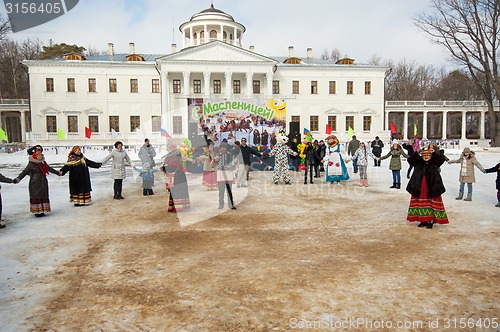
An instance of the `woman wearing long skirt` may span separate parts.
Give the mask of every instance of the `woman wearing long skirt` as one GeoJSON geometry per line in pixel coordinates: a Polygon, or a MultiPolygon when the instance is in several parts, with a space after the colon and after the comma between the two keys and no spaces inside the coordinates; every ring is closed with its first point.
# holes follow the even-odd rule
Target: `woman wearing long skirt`
{"type": "Polygon", "coordinates": [[[200,162],[203,162],[203,170],[202,185],[205,189],[210,190],[217,190],[218,186],[217,185],[217,173],[215,169],[215,164],[214,160],[215,156],[214,151],[214,147],[213,142],[207,145],[203,154],[196,159],[200,162]]]}
{"type": "Polygon", "coordinates": [[[437,152],[432,152],[427,148],[418,153],[416,152],[409,156],[408,161],[414,168],[414,170],[406,189],[412,195],[409,206],[407,220],[411,222],[420,222],[418,227],[425,227],[431,229],[435,223],[442,224],[447,224],[449,223],[441,195],[446,191],[441,177],[439,168],[445,161],[444,155],[437,152]]]}
{"type": "Polygon", "coordinates": [[[68,156],[68,160],[61,170],[61,174],[64,175],[69,171],[69,180],[70,202],[74,202],[74,206],[83,206],[91,203],[91,190],[92,192],[89,168],[100,168],[102,164],[88,159],[84,157],[79,146],[74,146],[68,156]]]}
{"type": "Polygon", "coordinates": [[[60,172],[59,172],[46,163],[43,153],[43,149],[41,145],[36,145],[28,150],[29,158],[28,156],[29,162],[25,169],[23,170],[15,180],[17,182],[21,181],[26,175],[30,176],[29,186],[30,202],[30,212],[34,213],[37,218],[45,216],[45,213],[51,211],[49,196],[49,190],[47,176],[49,172],[60,176],[60,172]]]}
{"type": "Polygon", "coordinates": [[[175,148],[166,155],[162,169],[166,176],[167,181],[166,184],[166,188],[169,193],[168,212],[175,212],[191,208],[190,207],[190,200],[187,179],[182,166],[182,157],[180,151],[175,148]]]}

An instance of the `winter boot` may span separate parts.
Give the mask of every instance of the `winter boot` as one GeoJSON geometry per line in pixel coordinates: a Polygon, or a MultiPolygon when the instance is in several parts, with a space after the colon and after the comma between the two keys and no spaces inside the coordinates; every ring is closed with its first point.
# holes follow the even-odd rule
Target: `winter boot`
{"type": "Polygon", "coordinates": [[[397,188],[396,182],[393,182],[393,185],[389,188],[397,188]]]}
{"type": "Polygon", "coordinates": [[[466,201],[472,201],[472,193],[467,193],[467,197],[463,200],[466,201]]]}
{"type": "Polygon", "coordinates": [[[147,196],[148,194],[148,190],[147,189],[143,189],[143,196],[147,196]]]}
{"type": "Polygon", "coordinates": [[[462,200],[463,198],[464,193],[463,192],[459,192],[459,193],[458,197],[454,198],[457,200],[462,200]]]}
{"type": "Polygon", "coordinates": [[[396,189],[401,189],[401,183],[396,183],[396,189]]]}
{"type": "Polygon", "coordinates": [[[500,201],[494,206],[496,207],[500,207],[500,201]]]}
{"type": "Polygon", "coordinates": [[[360,186],[363,187],[364,185],[364,179],[360,179],[360,186]]]}
{"type": "Polygon", "coordinates": [[[366,179],[364,179],[364,186],[367,187],[368,187],[368,180],[366,179]]]}

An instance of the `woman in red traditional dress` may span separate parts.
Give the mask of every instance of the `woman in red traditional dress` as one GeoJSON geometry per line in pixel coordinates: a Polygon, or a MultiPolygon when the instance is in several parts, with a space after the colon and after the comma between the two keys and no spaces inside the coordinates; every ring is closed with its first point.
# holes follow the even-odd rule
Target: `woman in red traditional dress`
{"type": "Polygon", "coordinates": [[[407,220],[411,222],[420,222],[419,227],[425,227],[431,229],[435,223],[441,224],[445,224],[449,223],[442,199],[441,195],[446,191],[441,177],[439,168],[445,161],[445,156],[439,151],[435,151],[425,148],[419,152],[415,152],[410,155],[408,161],[414,168],[414,171],[407,186],[406,190],[412,195],[408,212],[407,220]]]}

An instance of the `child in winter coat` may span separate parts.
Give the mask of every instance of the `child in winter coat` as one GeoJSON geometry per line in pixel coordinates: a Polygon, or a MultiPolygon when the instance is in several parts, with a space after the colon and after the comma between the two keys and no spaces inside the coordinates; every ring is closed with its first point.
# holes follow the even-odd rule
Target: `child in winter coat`
{"type": "Polygon", "coordinates": [[[497,195],[497,199],[498,203],[494,206],[496,207],[500,207],[500,163],[497,164],[497,165],[491,168],[487,169],[486,168],[483,172],[486,174],[487,173],[492,173],[496,172],[497,174],[496,183],[497,195]]]}
{"type": "Polygon", "coordinates": [[[221,143],[219,150],[219,154],[215,157],[215,161],[217,165],[217,180],[219,192],[219,210],[224,208],[224,197],[226,190],[228,195],[228,207],[234,210],[236,209],[233,198],[232,189],[232,184],[234,183],[235,173],[234,173],[236,165],[237,160],[232,153],[231,154],[228,150],[229,147],[227,143],[221,143]]]}
{"type": "Polygon", "coordinates": [[[468,201],[472,201],[472,194],[473,190],[472,185],[475,181],[474,169],[474,165],[482,171],[483,173],[484,169],[482,166],[477,160],[474,152],[469,149],[471,148],[465,147],[459,159],[455,160],[449,160],[448,163],[461,163],[461,168],[459,176],[460,187],[459,190],[459,194],[456,200],[462,200],[464,195],[464,187],[467,183],[468,191],[467,197],[463,200],[468,201]]]}
{"type": "Polygon", "coordinates": [[[140,169],[135,166],[133,167],[134,169],[135,170],[141,174],[143,183],[143,195],[146,196],[150,195],[154,195],[154,193],[152,187],[154,183],[154,174],[159,170],[151,168],[151,164],[148,162],[144,162],[142,166],[142,169],[140,169]]]}
{"type": "Polygon", "coordinates": [[[384,156],[380,157],[380,161],[391,157],[389,168],[392,172],[393,178],[393,185],[389,188],[393,188],[400,189],[401,187],[401,176],[400,172],[402,167],[401,156],[407,158],[409,157],[403,150],[401,146],[397,140],[394,140],[392,144],[389,152],[384,156]]]}
{"type": "Polygon", "coordinates": [[[372,152],[366,150],[366,146],[364,142],[360,142],[359,147],[354,153],[351,157],[352,160],[357,160],[357,164],[360,175],[360,186],[368,187],[367,173],[368,155],[376,161],[380,158],[375,156],[372,152]]]}
{"type": "MultiPolygon", "coordinates": [[[[18,183],[14,180],[6,177],[1,174],[0,175],[0,182],[9,183],[18,183]]],[[[2,212],[2,202],[1,191],[0,193],[0,218],[1,220],[2,212]]],[[[0,224],[0,228],[5,228],[6,226],[2,224],[0,224]]],[[[1,189],[1,185],[0,187],[1,189]]]]}

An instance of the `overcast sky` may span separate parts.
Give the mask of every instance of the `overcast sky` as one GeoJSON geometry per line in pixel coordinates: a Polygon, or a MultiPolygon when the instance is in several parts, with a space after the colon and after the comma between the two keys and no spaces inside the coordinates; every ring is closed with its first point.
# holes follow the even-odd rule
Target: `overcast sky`
{"type": "MultiPolygon", "coordinates": [[[[312,47],[314,57],[319,58],[325,50],[338,49],[342,55],[354,58],[357,63],[366,63],[374,53],[385,60],[391,59],[397,62],[404,59],[422,64],[430,64],[440,67],[448,62],[448,55],[443,49],[431,43],[413,23],[413,18],[419,13],[431,10],[429,0],[300,0],[213,0],[215,7],[233,16],[236,21],[244,25],[247,30],[243,38],[243,47],[255,46],[255,52],[268,56],[288,56],[288,46],[294,46],[296,56],[305,58],[307,48],[312,47]]],[[[100,50],[106,50],[108,41],[114,43],[116,53],[128,53],[128,42],[135,42],[137,53],[169,54],[172,42],[181,47],[182,41],[179,26],[190,19],[192,15],[210,7],[211,0],[80,0],[77,6],[63,16],[42,25],[11,35],[19,41],[28,37],[37,37],[47,44],[50,39],[55,43],[75,44],[100,50]]],[[[2,5],[1,12],[6,17],[5,9],[2,5]]]]}

